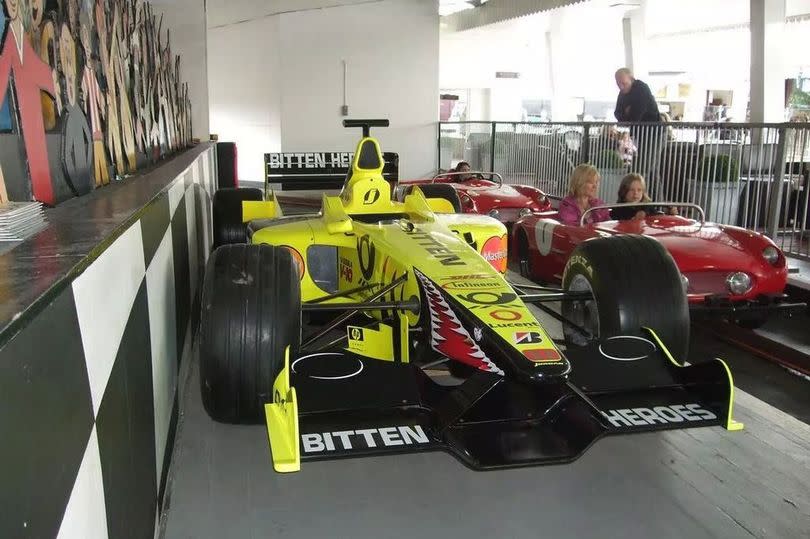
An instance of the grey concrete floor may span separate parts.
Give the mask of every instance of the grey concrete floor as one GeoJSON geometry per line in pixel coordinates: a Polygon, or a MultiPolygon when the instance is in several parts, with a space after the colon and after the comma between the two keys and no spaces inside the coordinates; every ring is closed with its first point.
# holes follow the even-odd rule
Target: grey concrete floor
{"type": "Polygon", "coordinates": [[[301,472],[281,475],[273,472],[265,427],[215,424],[204,412],[200,399],[197,367],[193,364],[184,395],[160,535],[166,539],[197,538],[394,538],[547,537],[570,538],[679,538],[810,537],[810,426],[743,391],[737,390],[737,418],[746,423],[746,431],[731,433],[718,427],[609,437],[599,441],[573,464],[490,472],[473,472],[444,452],[303,463],[301,472]]]}

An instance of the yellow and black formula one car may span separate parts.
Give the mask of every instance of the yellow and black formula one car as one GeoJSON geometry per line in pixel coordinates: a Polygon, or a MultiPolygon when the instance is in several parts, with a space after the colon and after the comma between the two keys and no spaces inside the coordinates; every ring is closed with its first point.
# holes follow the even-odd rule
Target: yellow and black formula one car
{"type": "Polygon", "coordinates": [[[597,239],[581,244],[568,262],[565,282],[589,285],[552,292],[513,285],[505,279],[506,230],[501,222],[485,216],[453,213],[446,200],[425,198],[417,186],[402,202],[392,201],[390,184],[382,177],[383,159],[378,142],[368,134],[371,127],[389,125],[386,120],[345,120],[344,126],[364,128],[339,197],[325,195],[318,214],[284,216],[272,190],[258,196],[249,190],[221,190],[215,195],[216,238],[247,243],[219,245],[208,262],[203,292],[200,338],[201,389],[204,406],[213,419],[226,422],[266,422],[275,470],[286,472],[299,470],[301,460],[440,449],[448,451],[475,470],[572,461],[605,434],[712,425],[741,428],[732,418],[733,384],[727,365],[718,359],[685,367],[681,361],[689,335],[687,299],[674,261],[659,244],[644,237],[626,236],[597,239]],[[526,305],[554,301],[587,303],[578,320],[563,320],[580,331],[578,344],[559,348],[526,305]],[[452,376],[435,377],[441,364],[450,364],[452,376]]]}

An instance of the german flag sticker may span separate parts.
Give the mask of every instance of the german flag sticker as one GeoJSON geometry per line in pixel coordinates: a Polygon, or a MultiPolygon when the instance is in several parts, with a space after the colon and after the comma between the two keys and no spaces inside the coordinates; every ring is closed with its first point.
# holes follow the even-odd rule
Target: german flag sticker
{"type": "Polygon", "coordinates": [[[535,362],[556,362],[561,360],[561,354],[555,349],[543,348],[545,349],[530,349],[521,351],[528,360],[535,362]]]}

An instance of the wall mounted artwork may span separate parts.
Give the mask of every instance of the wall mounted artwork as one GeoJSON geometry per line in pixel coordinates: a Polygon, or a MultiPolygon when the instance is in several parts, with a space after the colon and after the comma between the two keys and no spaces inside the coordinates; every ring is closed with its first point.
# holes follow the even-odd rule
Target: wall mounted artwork
{"type": "Polygon", "coordinates": [[[2,0],[0,57],[0,202],[36,200],[51,205],[85,194],[115,178],[133,174],[139,169],[191,144],[191,109],[187,85],[179,81],[179,57],[172,56],[169,32],[155,15],[149,3],[142,0],[2,0]]]}

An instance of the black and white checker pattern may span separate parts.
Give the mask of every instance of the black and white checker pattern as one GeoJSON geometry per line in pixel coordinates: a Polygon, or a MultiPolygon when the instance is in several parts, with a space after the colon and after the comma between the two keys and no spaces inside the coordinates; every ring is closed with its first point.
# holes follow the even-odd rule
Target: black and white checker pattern
{"type": "Polygon", "coordinates": [[[0,351],[0,393],[17,408],[0,410],[0,431],[18,434],[4,442],[3,484],[0,490],[0,537],[135,538],[154,537],[178,414],[178,371],[191,351],[192,315],[199,303],[199,283],[211,244],[211,194],[215,186],[213,150],[206,151],[144,210],[139,219],[125,230],[34,319],[0,351]]]}

